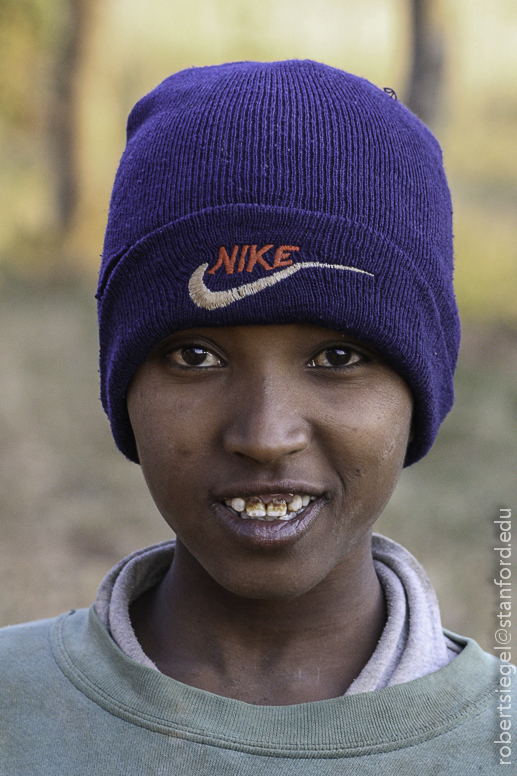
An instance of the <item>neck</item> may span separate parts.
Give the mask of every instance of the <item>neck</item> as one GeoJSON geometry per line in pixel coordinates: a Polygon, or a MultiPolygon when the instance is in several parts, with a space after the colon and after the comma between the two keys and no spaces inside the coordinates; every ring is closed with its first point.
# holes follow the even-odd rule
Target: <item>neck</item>
{"type": "Polygon", "coordinates": [[[262,705],[285,705],[326,699],[342,695],[365,666],[375,649],[386,621],[385,599],[373,565],[369,533],[357,547],[334,568],[327,578],[311,590],[295,598],[278,600],[257,600],[236,596],[215,582],[182,544],[177,543],[174,561],[162,582],[137,600],[131,607],[131,616],[137,637],[144,651],[155,663],[161,672],[181,682],[224,696],[262,705]]]}

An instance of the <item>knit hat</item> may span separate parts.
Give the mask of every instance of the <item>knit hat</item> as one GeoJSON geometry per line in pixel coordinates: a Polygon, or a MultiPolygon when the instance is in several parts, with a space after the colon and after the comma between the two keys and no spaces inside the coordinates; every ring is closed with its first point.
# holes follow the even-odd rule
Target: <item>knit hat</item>
{"type": "Polygon", "coordinates": [[[439,145],[428,129],[401,103],[366,80],[316,62],[295,60],[270,63],[244,62],[189,69],[173,75],[137,103],[128,118],[127,143],[113,188],[97,295],[100,333],[101,398],[118,448],[131,460],[139,461],[126,405],[128,382],[153,348],[171,332],[197,327],[298,323],[321,325],[351,334],[380,352],[409,385],[414,399],[414,438],[407,449],[406,466],[425,455],[453,401],[453,376],[459,344],[459,323],[453,290],[452,209],[439,145]]]}

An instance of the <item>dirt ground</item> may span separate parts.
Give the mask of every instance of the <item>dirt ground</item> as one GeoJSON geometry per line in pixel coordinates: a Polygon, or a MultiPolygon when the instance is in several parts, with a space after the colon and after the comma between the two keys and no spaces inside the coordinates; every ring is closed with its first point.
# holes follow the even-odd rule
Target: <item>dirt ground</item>
{"type": "MultiPolygon", "coordinates": [[[[135,549],[169,537],[169,532],[149,497],[138,466],[126,461],[115,448],[98,397],[96,322],[92,288],[41,289],[6,281],[0,291],[0,625],[52,616],[64,610],[90,605],[103,574],[120,558],[135,549]]],[[[378,524],[378,530],[403,543],[424,564],[438,592],[445,627],[477,639],[487,651],[493,649],[496,598],[492,581],[495,569],[493,520],[500,506],[517,510],[517,329],[464,324],[464,340],[456,382],[457,406],[445,421],[434,448],[425,460],[405,471],[393,497],[378,524]]]]}

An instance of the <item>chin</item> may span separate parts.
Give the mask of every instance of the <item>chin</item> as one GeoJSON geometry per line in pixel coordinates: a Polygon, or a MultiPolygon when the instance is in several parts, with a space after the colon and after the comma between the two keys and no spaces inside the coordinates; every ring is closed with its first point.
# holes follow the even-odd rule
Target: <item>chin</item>
{"type": "Polygon", "coordinates": [[[237,575],[220,575],[213,577],[216,582],[233,595],[243,598],[255,600],[282,601],[298,598],[315,587],[324,579],[328,572],[318,575],[314,580],[301,575],[293,577],[285,572],[272,573],[270,569],[265,569],[262,573],[258,572],[254,573],[252,580],[248,573],[241,577],[237,575]]]}

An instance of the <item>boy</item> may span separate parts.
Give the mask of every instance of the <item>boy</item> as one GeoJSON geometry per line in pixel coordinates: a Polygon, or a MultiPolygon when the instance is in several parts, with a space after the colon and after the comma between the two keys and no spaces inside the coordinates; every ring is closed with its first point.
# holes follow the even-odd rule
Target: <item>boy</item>
{"type": "Polygon", "coordinates": [[[361,79],[315,62],[239,63],[185,71],[169,78],[137,104],[128,120],[128,141],[114,185],[98,289],[102,398],[117,444],[129,459],[140,463],[154,501],[178,538],[125,558],[103,580],[94,607],[45,622],[5,629],[1,637],[3,774],[255,774],[492,773],[497,769],[495,706],[499,664],[472,641],[443,631],[436,597],[422,567],[401,546],[371,532],[403,469],[426,454],[453,399],[452,380],[459,342],[459,325],[453,291],[451,204],[438,144],[428,130],[394,98],[361,79]]]}

